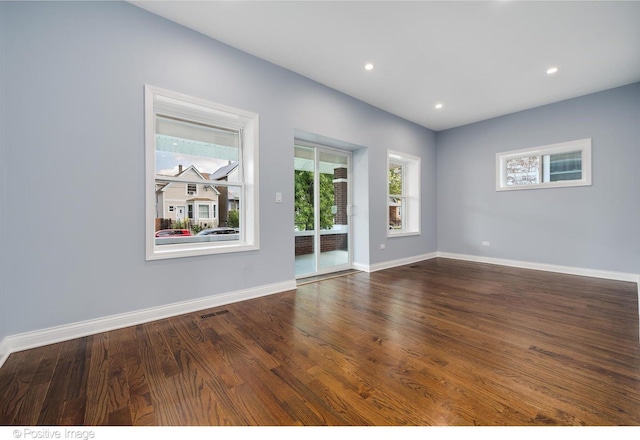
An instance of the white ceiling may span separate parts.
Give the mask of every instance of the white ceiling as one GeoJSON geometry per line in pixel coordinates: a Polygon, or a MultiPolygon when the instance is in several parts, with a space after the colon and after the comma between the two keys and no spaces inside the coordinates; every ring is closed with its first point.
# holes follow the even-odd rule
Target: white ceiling
{"type": "Polygon", "coordinates": [[[578,96],[640,81],[640,1],[274,1],[132,1],[135,5],[232,46],[300,74],[413,122],[438,131],[578,96]],[[559,72],[552,76],[545,74],[549,66],[558,66],[559,72]],[[370,61],[376,67],[371,71],[364,71],[364,65],[370,61]],[[439,111],[433,108],[438,101],[444,105],[439,111]]]}

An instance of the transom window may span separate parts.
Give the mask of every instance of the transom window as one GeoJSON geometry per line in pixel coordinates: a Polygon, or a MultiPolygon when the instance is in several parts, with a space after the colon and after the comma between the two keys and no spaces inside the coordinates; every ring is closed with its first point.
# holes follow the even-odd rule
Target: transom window
{"type": "Polygon", "coordinates": [[[591,138],[520,150],[500,153],[496,154],[496,191],[528,189],[591,185],[591,138]]]}
{"type": "Polygon", "coordinates": [[[258,115],[219,104],[146,85],[145,90],[145,119],[147,187],[146,218],[146,244],[148,260],[241,251],[258,249],[258,115]],[[219,234],[210,233],[211,229],[233,227],[237,232],[220,239],[219,234]],[[181,234],[166,234],[167,230],[180,230],[181,234]]]}

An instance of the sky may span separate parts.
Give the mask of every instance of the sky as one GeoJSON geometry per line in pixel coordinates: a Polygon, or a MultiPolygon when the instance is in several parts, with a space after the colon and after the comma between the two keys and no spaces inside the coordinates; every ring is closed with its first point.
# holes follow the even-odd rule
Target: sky
{"type": "Polygon", "coordinates": [[[228,160],[203,157],[184,154],[161,151],[156,151],[156,174],[172,176],[178,174],[178,166],[182,165],[184,170],[192,165],[201,173],[207,173],[211,174],[220,168],[228,164],[228,160]]]}

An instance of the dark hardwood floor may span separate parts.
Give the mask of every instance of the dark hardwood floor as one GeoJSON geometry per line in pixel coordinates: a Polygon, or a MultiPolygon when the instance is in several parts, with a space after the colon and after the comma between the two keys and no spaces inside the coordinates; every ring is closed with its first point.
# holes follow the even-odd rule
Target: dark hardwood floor
{"type": "Polygon", "coordinates": [[[0,425],[294,425],[391,426],[462,425],[521,426],[544,425],[640,426],[640,359],[637,284],[441,259],[437,259],[368,274],[362,272],[299,286],[297,290],[11,354],[0,371],[0,425]]]}

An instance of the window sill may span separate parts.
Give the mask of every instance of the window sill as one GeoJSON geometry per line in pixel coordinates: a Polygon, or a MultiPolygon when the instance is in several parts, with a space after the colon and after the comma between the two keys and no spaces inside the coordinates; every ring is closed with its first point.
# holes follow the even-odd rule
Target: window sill
{"type": "Polygon", "coordinates": [[[584,180],[575,180],[573,181],[569,181],[547,182],[535,184],[527,185],[503,186],[497,186],[495,191],[508,191],[529,190],[542,189],[561,188],[570,187],[587,186],[591,186],[591,182],[584,180]]]}
{"type": "Polygon", "coordinates": [[[243,243],[239,244],[235,244],[211,246],[186,246],[183,248],[177,248],[173,246],[171,249],[154,249],[147,257],[147,261],[169,259],[207,255],[211,255],[259,250],[259,245],[255,244],[249,244],[243,243]]]}
{"type": "Polygon", "coordinates": [[[399,232],[388,231],[387,233],[387,237],[389,238],[400,237],[413,236],[417,236],[421,235],[421,231],[397,231],[399,232]]]}

